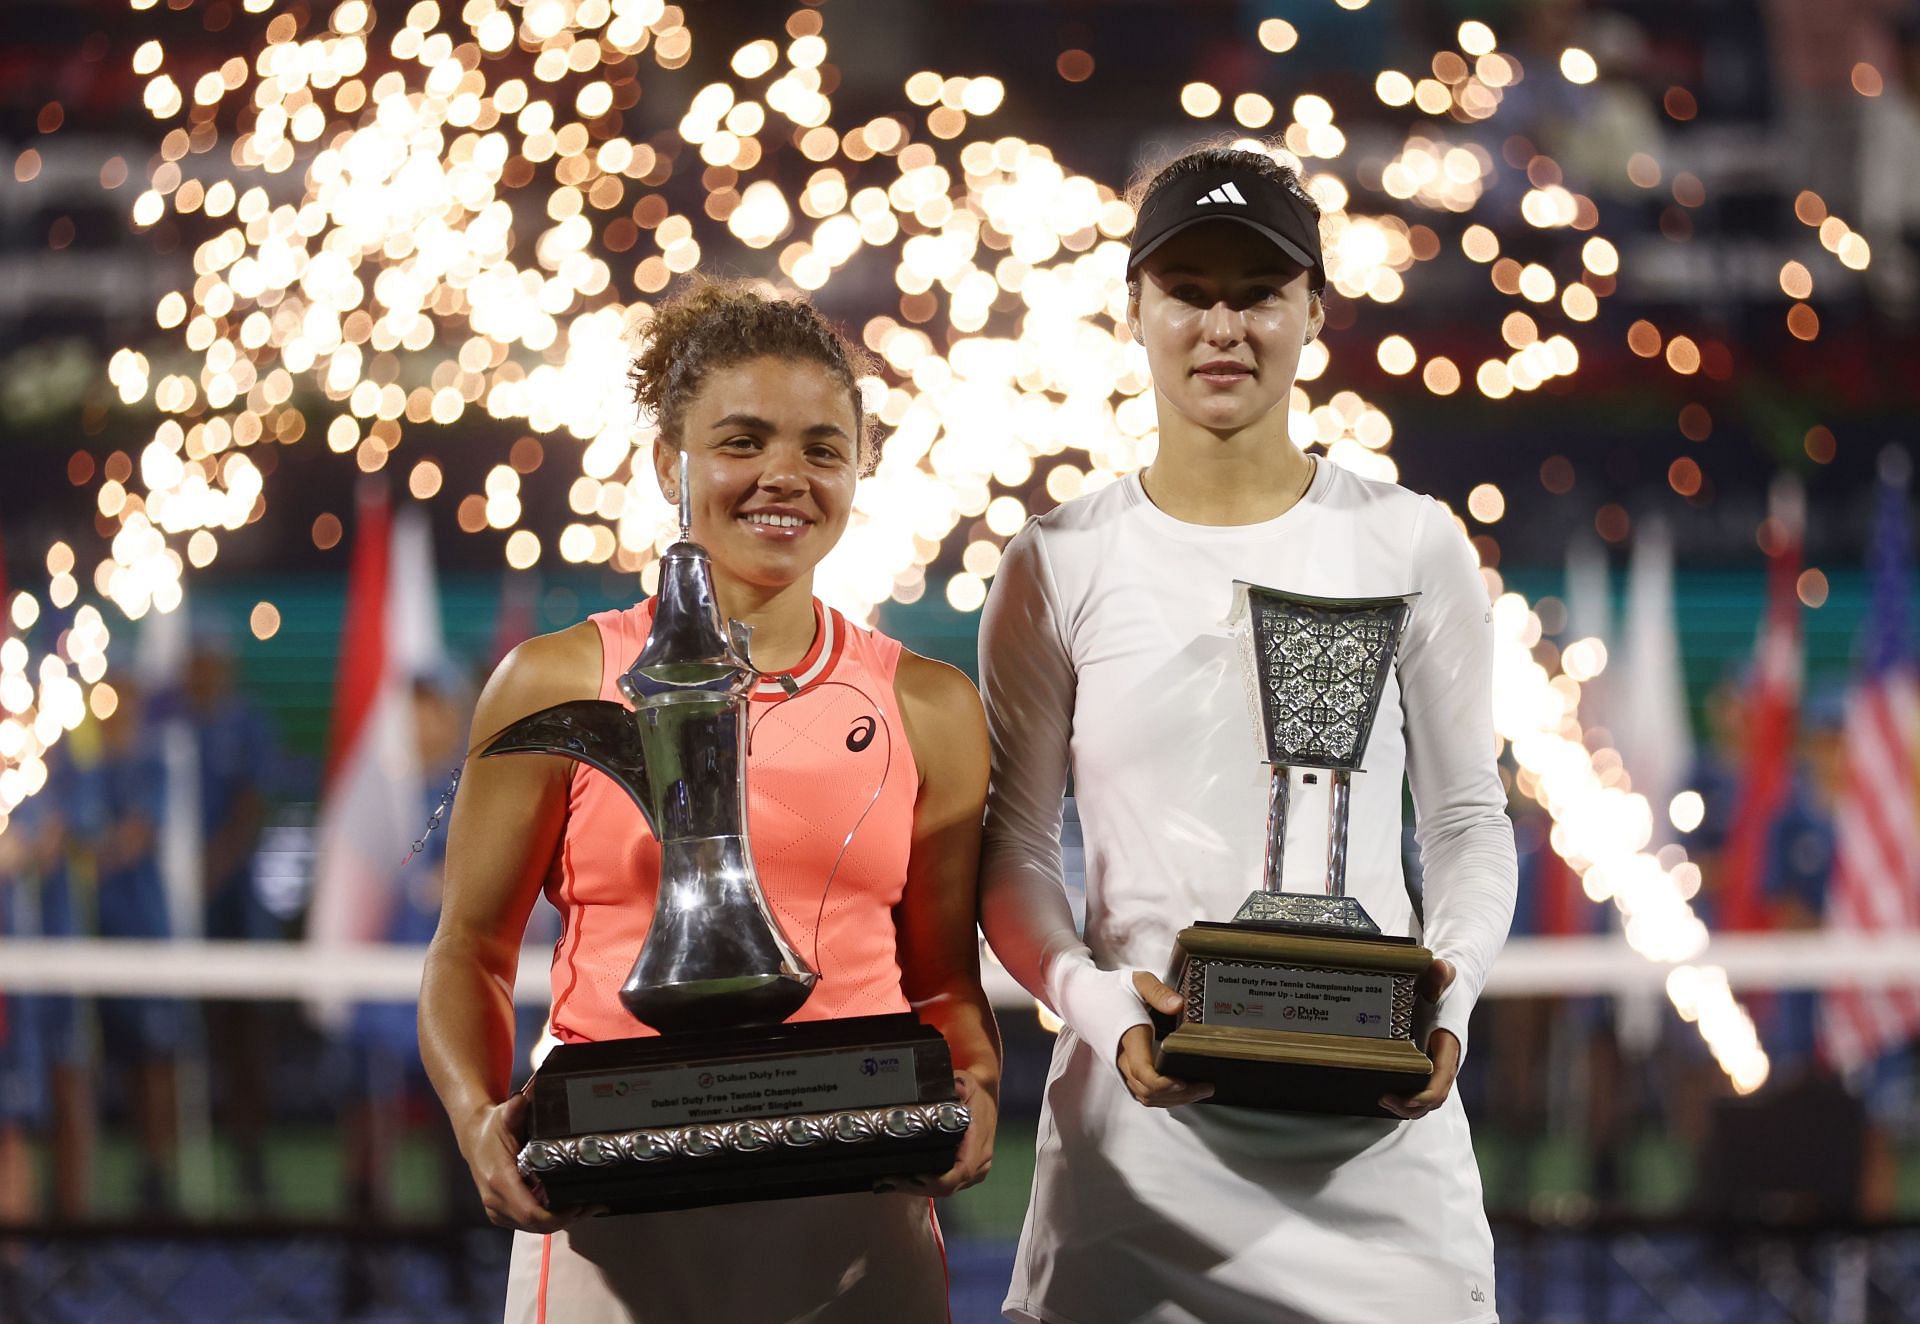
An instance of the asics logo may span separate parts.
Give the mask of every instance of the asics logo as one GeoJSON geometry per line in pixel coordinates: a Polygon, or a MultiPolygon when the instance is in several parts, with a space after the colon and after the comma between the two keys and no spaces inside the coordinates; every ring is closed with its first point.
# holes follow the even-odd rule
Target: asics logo
{"type": "Polygon", "coordinates": [[[876,733],[876,720],[871,716],[863,716],[856,720],[846,739],[846,747],[852,752],[858,753],[864,751],[872,742],[876,733]]]}

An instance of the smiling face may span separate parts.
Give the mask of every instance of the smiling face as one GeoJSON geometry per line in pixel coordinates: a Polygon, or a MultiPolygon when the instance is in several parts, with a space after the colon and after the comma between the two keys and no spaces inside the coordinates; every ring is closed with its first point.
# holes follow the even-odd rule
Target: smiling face
{"type": "Polygon", "coordinates": [[[1320,301],[1309,293],[1309,273],[1257,232],[1244,225],[1223,221],[1196,226],[1174,236],[1140,263],[1138,289],[1129,306],[1130,325],[1145,347],[1158,397],[1178,415],[1209,431],[1228,435],[1248,427],[1287,401],[1303,347],[1321,324],[1320,301]]]}
{"type": "MultiPolygon", "coordinates": [[[[716,572],[762,589],[779,590],[807,576],[840,538],[849,517],[859,465],[859,423],[847,385],[825,366],[813,360],[761,357],[714,369],[681,415],[679,439],[688,453],[694,539],[709,550],[716,572]]],[[[665,440],[654,453],[663,492],[677,499],[677,451],[665,440]]]]}

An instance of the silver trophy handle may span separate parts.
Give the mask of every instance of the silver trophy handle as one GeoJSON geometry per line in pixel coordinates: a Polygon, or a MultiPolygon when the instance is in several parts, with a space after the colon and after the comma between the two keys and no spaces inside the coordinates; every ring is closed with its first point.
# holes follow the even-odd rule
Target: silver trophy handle
{"type": "Polygon", "coordinates": [[[1331,774],[1329,822],[1327,896],[1339,898],[1346,896],[1346,874],[1351,778],[1351,772],[1345,769],[1334,769],[1331,774]]]}
{"type": "Polygon", "coordinates": [[[1268,818],[1268,828],[1263,882],[1264,890],[1269,893],[1278,893],[1284,890],[1282,885],[1286,828],[1290,801],[1290,768],[1278,763],[1270,765],[1271,773],[1268,818]]]}

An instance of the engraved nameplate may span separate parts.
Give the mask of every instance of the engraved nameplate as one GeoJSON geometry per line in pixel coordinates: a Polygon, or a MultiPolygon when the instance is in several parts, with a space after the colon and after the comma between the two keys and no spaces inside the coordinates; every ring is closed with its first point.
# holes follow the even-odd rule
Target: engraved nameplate
{"type": "Polygon", "coordinates": [[[888,1105],[917,1098],[916,1053],[910,1048],[851,1049],[749,1059],[577,1075],[565,1080],[568,1115],[574,1132],[597,1132],[888,1105]]]}
{"type": "Polygon", "coordinates": [[[1394,975],[1294,968],[1209,961],[1205,966],[1203,1024],[1383,1038],[1392,1036],[1394,975]]]}

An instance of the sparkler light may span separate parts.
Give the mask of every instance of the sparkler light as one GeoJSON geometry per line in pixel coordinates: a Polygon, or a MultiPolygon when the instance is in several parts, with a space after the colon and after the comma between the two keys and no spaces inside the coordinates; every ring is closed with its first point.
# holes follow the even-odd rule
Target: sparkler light
{"type": "MultiPolygon", "coordinates": [[[[156,338],[113,354],[107,373],[122,403],[160,416],[135,465],[107,466],[93,496],[113,534],[88,582],[130,619],[179,605],[182,574],[216,559],[220,538],[262,516],[269,496],[255,446],[320,445],[372,473],[401,458],[414,497],[455,502],[461,529],[500,540],[507,564],[524,570],[549,555],[637,574],[650,592],[659,553],[678,530],[648,471],[653,428],[635,420],[624,382],[632,331],[656,295],[723,241],[766,254],[769,286],[815,292],[855,262],[891,264],[899,304],[859,328],[886,371],[859,386],[891,435],[878,471],[860,486],[848,534],[819,570],[818,592],[860,620],[884,600],[917,601],[943,548],[961,540],[960,568],[938,587],[956,610],[975,610],[1035,487],[1062,502],[1145,465],[1157,448],[1150,375],[1125,326],[1124,243],[1134,215],[1112,186],[1072,172],[1046,144],[981,132],[1007,93],[998,78],[920,70],[904,80],[899,108],[852,126],[835,122],[835,70],[821,12],[805,7],[732,51],[725,79],[690,89],[678,78],[697,37],[688,11],[660,0],[419,0],[388,33],[367,0],[341,0],[328,13],[286,10],[266,21],[260,44],[210,69],[178,69],[159,39],[134,52],[145,108],[167,128],[131,221],[147,229],[168,218],[195,237],[192,283],[158,301],[156,338]],[[408,444],[481,415],[526,436],[476,490],[408,444]],[[579,464],[559,531],[528,527],[520,484],[550,450],[579,464]],[[680,106],[668,131],[633,137],[645,68],[648,103],[680,106]]],[[[1327,274],[1336,293],[1361,305],[1399,302],[1446,249],[1435,227],[1472,215],[1459,246],[1512,304],[1485,360],[1465,368],[1391,334],[1372,351],[1383,369],[1446,396],[1470,382],[1494,401],[1579,370],[1575,333],[1613,290],[1619,252],[1596,231],[1599,211],[1536,155],[1517,217],[1484,214],[1499,161],[1446,131],[1491,118],[1526,72],[1487,23],[1470,19],[1424,71],[1379,73],[1377,98],[1425,114],[1390,161],[1337,174],[1348,141],[1327,99],[1297,96],[1269,152],[1297,169],[1323,209],[1327,274]],[[1578,261],[1526,263],[1502,256],[1498,232],[1518,222],[1565,239],[1578,261]]],[[[1500,640],[1496,722],[1529,792],[1553,813],[1555,845],[1625,917],[1628,941],[1655,960],[1695,957],[1707,935],[1687,904],[1685,860],[1645,854],[1652,816],[1609,751],[1587,751],[1576,718],[1580,682],[1605,663],[1570,645],[1555,675],[1537,617],[1487,569],[1500,640]]],[[[86,712],[112,711],[102,613],[88,603],[31,684],[24,642],[0,649],[0,817],[45,781],[44,748],[86,712]]],[[[1304,354],[1288,420],[1295,442],[1371,477],[1395,478],[1390,415],[1351,388],[1314,396],[1335,352],[1322,339],[1304,354]]],[[[1765,1078],[1765,1059],[1721,982],[1704,975],[1683,988],[1737,1084],[1765,1078]]],[[[1269,99],[1193,82],[1177,93],[1186,114],[1265,130],[1283,115],[1269,99]]],[[[1865,266],[1866,241],[1804,197],[1800,214],[1844,264],[1865,266]]],[[[48,601],[63,609],[79,596],[75,552],[62,543],[48,556],[48,601]]],[[[1298,43],[1291,25],[1268,19],[1257,37],[1276,57],[1298,43]]],[[[1483,524],[1499,519],[1505,497],[1483,485],[1469,507],[1483,524]]],[[[1598,76],[1590,55],[1565,51],[1559,72],[1576,83],[1598,76]]],[[[38,600],[21,593],[11,605],[16,627],[32,626],[38,600]]],[[[323,515],[312,530],[318,547],[339,542],[339,520],[323,515]]],[[[254,634],[270,637],[279,617],[265,602],[254,610],[254,634]]],[[[1635,157],[1635,181],[1659,179],[1658,163],[1635,157]]]]}

